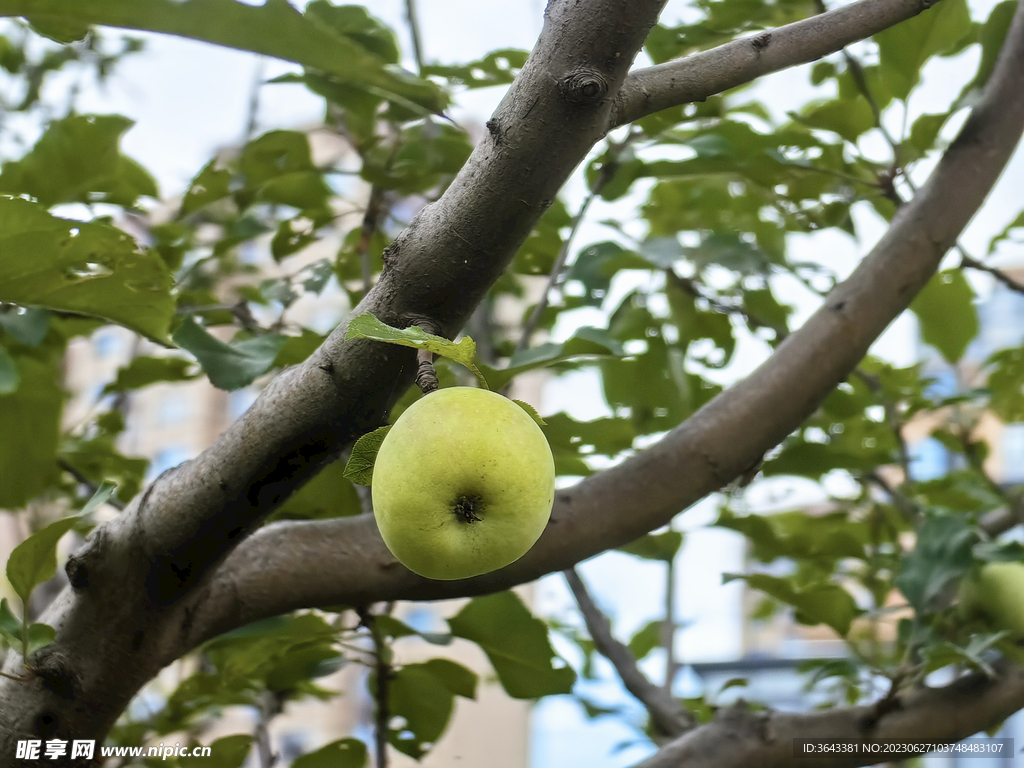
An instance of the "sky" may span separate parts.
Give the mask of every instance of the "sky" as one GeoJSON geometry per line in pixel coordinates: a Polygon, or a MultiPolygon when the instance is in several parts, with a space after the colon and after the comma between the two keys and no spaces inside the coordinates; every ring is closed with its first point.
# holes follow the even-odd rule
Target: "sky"
{"type": "MultiPolygon", "coordinates": [[[[249,100],[254,84],[298,68],[283,62],[167,36],[144,34],[146,50],[129,58],[103,90],[90,89],[80,98],[80,111],[125,114],[137,122],[123,140],[123,150],[153,172],[165,197],[178,195],[218,148],[239,143],[245,133],[249,100]]],[[[743,569],[743,542],[732,533],[704,527],[714,514],[714,501],[706,500],[678,520],[689,535],[678,563],[679,614],[689,624],[679,637],[679,653],[687,661],[712,661],[735,658],[741,651],[740,585],[721,585],[721,571],[743,569]]],[[[541,27],[542,0],[417,0],[426,60],[469,61],[500,47],[531,48],[541,27]]],[[[534,768],[586,766],[592,768],[628,765],[645,751],[634,747],[609,757],[610,746],[630,738],[630,730],[601,721],[597,727],[586,724],[575,705],[557,699],[544,704],[535,721],[541,724],[534,747],[534,768]]],[[[583,564],[580,571],[603,605],[610,606],[620,638],[627,637],[663,610],[664,579],[659,566],[612,552],[583,564]]],[[[982,255],[988,239],[1016,214],[1024,195],[1024,153],[1019,152],[994,193],[963,239],[971,251],[982,255]]],[[[264,85],[259,92],[258,130],[307,125],[320,120],[323,102],[297,85],[264,85]]],[[[864,237],[860,244],[834,232],[793,240],[797,255],[827,263],[845,276],[882,232],[882,224],[863,216],[858,222],[864,237]]],[[[547,384],[541,409],[545,414],[563,410],[582,420],[607,415],[594,374],[574,373],[547,384]]],[[[935,63],[926,74],[925,86],[912,105],[914,113],[938,111],[950,98],[950,83],[962,80],[971,56],[935,63]]],[[[757,87],[780,117],[813,95],[803,69],[772,75],[757,87]]],[[[916,325],[907,315],[894,323],[872,350],[902,365],[913,361],[918,353],[916,325]]],[[[452,116],[482,124],[501,96],[501,88],[464,94],[452,116]]],[[[762,362],[768,350],[758,342],[747,338],[726,375],[735,381],[762,362]]],[[[566,609],[570,599],[559,577],[548,577],[538,589],[539,609],[555,613],[566,609]]],[[[373,12],[394,26],[408,51],[403,0],[383,0],[372,5],[373,12]]],[[[793,286],[783,286],[802,320],[813,310],[816,302],[793,286]]],[[[579,244],[609,235],[598,224],[589,224],[582,229],[579,244]]],[[[556,335],[568,336],[576,325],[599,318],[580,316],[557,327],[556,335]]],[[[577,178],[566,187],[570,206],[582,199],[584,190],[577,178]]],[[[598,221],[614,210],[599,202],[589,218],[598,221]]],[[[622,296],[631,286],[628,274],[614,284],[614,292],[622,296]]],[[[686,13],[685,3],[671,2],[666,18],[686,13]]],[[[973,4],[982,16],[991,0],[973,4]]],[[[657,658],[646,668],[657,678],[657,658]]],[[[986,290],[986,279],[977,279],[979,290],[986,290]]],[[[613,695],[600,689],[594,695],[613,695]]]]}

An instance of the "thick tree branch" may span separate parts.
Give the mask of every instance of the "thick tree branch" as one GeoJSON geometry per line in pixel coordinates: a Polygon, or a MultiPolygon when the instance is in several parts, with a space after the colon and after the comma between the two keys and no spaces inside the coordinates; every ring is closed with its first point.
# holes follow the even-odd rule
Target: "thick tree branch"
{"type": "MultiPolygon", "coordinates": [[[[98,528],[72,563],[74,586],[55,599],[44,619],[58,630],[53,650],[64,660],[61,685],[0,682],[0,754],[14,753],[14,738],[102,738],[136,691],[164,665],[190,648],[204,632],[197,623],[196,591],[217,564],[273,510],[356,437],[384,423],[391,405],[411,382],[416,366],[413,351],[365,340],[345,341],[346,322],[303,364],[282,373],[266,388],[252,408],[199,457],[161,475],[115,520],[98,528]]],[[[440,200],[426,207],[387,251],[382,277],[356,308],[399,328],[429,319],[447,338],[455,337],[573,171],[605,132],[612,100],[662,7],[663,0],[556,2],[548,4],[545,26],[536,47],[492,118],[493,127],[440,200]]],[[[221,603],[239,621],[250,612],[221,603]]]]}
{"type": "Polygon", "coordinates": [[[656,66],[631,72],[616,96],[609,123],[609,129],[631,122],[658,111],[683,104],[702,101],[713,95],[752,81],[761,76],[793,66],[813,61],[841,50],[847,45],[866,38],[926,10],[940,0],[860,0],[843,7],[751,37],[741,39],[656,66]]]}
{"type": "Polygon", "coordinates": [[[433,582],[418,578],[399,565],[384,546],[372,520],[362,518],[278,523],[262,528],[233,553],[197,604],[197,626],[211,622],[196,640],[236,626],[233,622],[253,620],[305,606],[366,603],[374,600],[434,599],[484,593],[513,586],[562,569],[668,523],[677,513],[733,480],[810,416],[829,392],[852,372],[877,337],[922,288],[987,195],[1016,146],[1024,125],[1024,20],[1019,10],[984,96],[920,192],[900,210],[886,234],[852,274],[828,295],[823,306],[799,329],[790,334],[770,358],[751,375],[711,401],[656,444],[570,488],[557,491],[550,526],[526,557],[499,572],[460,582],[433,582]],[[307,563],[320,562],[322,567],[311,573],[307,563]]]}
{"type": "Polygon", "coordinates": [[[742,706],[736,706],[722,711],[710,722],[687,733],[634,768],[744,768],[755,766],[762,768],[851,768],[878,763],[878,756],[805,758],[794,758],[794,739],[803,738],[956,741],[969,737],[1004,719],[1024,706],[1024,669],[1004,664],[997,679],[979,674],[968,675],[943,688],[923,688],[910,691],[883,705],[846,707],[805,714],[751,711],[742,706]]]}
{"type": "Polygon", "coordinates": [[[693,716],[684,710],[668,689],[653,684],[639,669],[636,659],[628,647],[613,637],[608,619],[596,605],[575,569],[565,569],[564,575],[576,601],[597,650],[611,662],[625,687],[647,710],[652,723],[659,732],[667,736],[678,736],[696,725],[693,716]]]}

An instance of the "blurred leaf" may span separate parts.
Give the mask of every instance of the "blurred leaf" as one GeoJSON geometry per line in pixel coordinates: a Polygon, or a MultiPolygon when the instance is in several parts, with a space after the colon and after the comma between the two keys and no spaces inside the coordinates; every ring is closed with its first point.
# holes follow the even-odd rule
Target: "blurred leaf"
{"type": "Polygon", "coordinates": [[[268,520],[294,519],[305,520],[334,518],[360,514],[362,509],[358,495],[352,483],[345,475],[346,465],[339,460],[330,463],[297,491],[289,496],[268,520]]]}
{"type": "Polygon", "coordinates": [[[55,521],[29,536],[12,551],[6,566],[6,575],[16,594],[27,604],[33,588],[54,576],[56,572],[56,546],[61,537],[80,520],[74,516],[55,521]]]}
{"type": "Polygon", "coordinates": [[[160,257],[152,252],[139,252],[128,234],[108,225],[52,217],[39,206],[26,200],[0,197],[0,300],[26,306],[33,305],[104,318],[165,344],[174,306],[171,294],[172,278],[160,257]]]}
{"type": "Polygon", "coordinates": [[[517,375],[529,371],[587,358],[618,356],[623,354],[622,346],[603,329],[590,327],[584,327],[576,330],[570,338],[561,343],[547,342],[516,353],[512,356],[508,368],[498,369],[483,365],[478,366],[489,383],[496,389],[501,389],[517,375]]]}
{"type": "Polygon", "coordinates": [[[371,486],[374,466],[377,454],[391,426],[386,425],[361,436],[354,444],[344,473],[344,477],[354,483],[365,486],[371,486]]]}
{"type": "Polygon", "coordinates": [[[60,422],[65,394],[58,384],[58,360],[43,362],[34,357],[18,356],[15,360],[22,383],[15,392],[0,396],[0,468],[0,509],[17,510],[57,480],[58,475],[56,455],[60,431],[60,422]]]}
{"type": "Polygon", "coordinates": [[[969,570],[973,563],[972,548],[978,539],[977,533],[963,517],[944,515],[928,517],[917,531],[917,541],[913,550],[903,556],[900,572],[895,579],[895,585],[919,614],[930,612],[940,607],[939,601],[969,570]]]}
{"type": "Polygon", "coordinates": [[[197,378],[199,374],[187,372],[194,365],[192,361],[178,357],[162,357],[140,356],[132,359],[126,367],[119,369],[115,380],[104,387],[103,394],[139,389],[160,382],[178,382],[191,380],[197,378]]]}
{"type": "Polygon", "coordinates": [[[944,0],[921,13],[875,35],[874,39],[879,47],[880,67],[882,76],[896,98],[905,100],[919,81],[921,68],[930,57],[952,50],[973,29],[966,0],[944,0]]]}
{"type": "Polygon", "coordinates": [[[251,750],[253,736],[246,734],[236,734],[216,739],[210,743],[210,755],[204,757],[194,756],[178,757],[181,768],[239,768],[243,765],[251,750]]]}
{"type": "Polygon", "coordinates": [[[992,367],[988,376],[987,385],[991,393],[989,405],[995,415],[1007,423],[1024,422],[1024,346],[997,352],[991,356],[988,362],[992,367]]]}
{"type": "Polygon", "coordinates": [[[284,341],[284,337],[279,335],[266,335],[227,344],[212,336],[190,317],[186,317],[172,337],[174,342],[194,355],[215,387],[225,390],[236,390],[247,386],[272,366],[284,341]]]}
{"type": "Polygon", "coordinates": [[[919,318],[923,340],[938,349],[947,362],[954,363],[960,360],[972,339],[978,334],[979,323],[974,303],[975,293],[961,270],[946,270],[934,276],[912,302],[910,308],[919,318]]]}
{"type": "Polygon", "coordinates": [[[477,676],[465,667],[446,659],[432,659],[424,663],[403,665],[389,682],[389,710],[392,716],[402,717],[405,721],[403,728],[392,730],[390,737],[391,744],[401,752],[418,759],[440,738],[449,722],[453,709],[455,694],[474,699],[477,676]]]}
{"type": "Polygon", "coordinates": [[[16,392],[20,384],[21,378],[15,361],[7,351],[5,347],[0,346],[0,396],[10,395],[16,392]]]}
{"type": "Polygon", "coordinates": [[[644,559],[669,562],[674,559],[683,541],[683,534],[677,531],[670,530],[655,534],[648,534],[628,544],[618,547],[619,551],[644,559]]]}
{"type": "Polygon", "coordinates": [[[637,631],[629,641],[628,646],[633,655],[638,661],[643,659],[652,651],[661,646],[661,639],[663,624],[661,619],[650,621],[637,631]]]}
{"type": "Polygon", "coordinates": [[[19,15],[28,12],[45,17],[48,23],[76,23],[117,27],[171,34],[295,62],[305,67],[328,72],[341,80],[367,90],[380,93],[422,113],[440,112],[446,104],[444,94],[437,86],[400,69],[380,56],[379,44],[369,45],[364,29],[347,29],[326,2],[312,2],[304,15],[285,0],[267,0],[263,5],[251,5],[228,0],[190,0],[186,3],[169,3],[162,0],[46,0],[45,10],[37,0],[0,0],[0,15],[19,15]]]}
{"type": "Polygon", "coordinates": [[[438,76],[446,78],[454,84],[471,89],[511,84],[514,79],[525,63],[529,52],[518,49],[500,49],[491,52],[481,59],[462,65],[441,65],[437,64],[427,65],[423,70],[423,76],[438,76]]]}
{"type": "Polygon", "coordinates": [[[19,343],[29,347],[37,347],[45,338],[50,328],[50,314],[47,310],[35,307],[19,308],[11,308],[7,311],[0,311],[0,328],[13,339],[19,343]]]}
{"type": "Polygon", "coordinates": [[[120,152],[119,145],[122,134],[133,125],[133,121],[118,115],[74,115],[51,123],[32,149],[19,160],[4,163],[0,177],[0,192],[12,195],[28,194],[47,207],[70,202],[94,203],[102,202],[131,207],[141,195],[156,198],[159,194],[154,180],[143,168],[120,152]]]}
{"type": "Polygon", "coordinates": [[[296,758],[292,764],[292,768],[365,768],[367,761],[368,755],[365,743],[353,738],[345,738],[331,743],[315,751],[296,758]]]}
{"type": "Polygon", "coordinates": [[[765,592],[781,602],[791,606],[795,609],[795,617],[798,622],[810,625],[825,624],[833,628],[839,635],[844,636],[848,633],[853,619],[861,613],[850,594],[840,586],[826,582],[803,585],[799,585],[791,578],[782,578],[761,574],[743,576],[725,573],[723,580],[743,579],[750,586],[765,592]]]}
{"type": "Polygon", "coordinates": [[[474,598],[453,617],[448,622],[453,634],[478,644],[487,655],[506,693],[513,698],[533,699],[548,695],[570,692],[576,676],[571,667],[553,667],[554,654],[544,623],[531,615],[515,592],[508,591],[474,598]]]}

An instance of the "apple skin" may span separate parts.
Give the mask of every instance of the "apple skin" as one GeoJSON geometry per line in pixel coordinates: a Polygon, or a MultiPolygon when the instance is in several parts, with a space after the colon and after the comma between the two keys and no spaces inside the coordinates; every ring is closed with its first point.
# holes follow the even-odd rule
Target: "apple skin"
{"type": "Polygon", "coordinates": [[[553,504],[555,471],[551,449],[536,422],[517,403],[494,392],[468,387],[453,387],[434,391],[417,401],[402,414],[383,440],[374,465],[371,489],[375,517],[384,542],[395,557],[412,572],[437,581],[463,579],[497,570],[519,559],[533,546],[547,525],[553,504]]]}
{"type": "Polygon", "coordinates": [[[968,615],[982,615],[988,618],[996,628],[1009,631],[1014,638],[1024,638],[1024,562],[989,562],[966,577],[961,585],[959,596],[961,608],[968,615]]]}

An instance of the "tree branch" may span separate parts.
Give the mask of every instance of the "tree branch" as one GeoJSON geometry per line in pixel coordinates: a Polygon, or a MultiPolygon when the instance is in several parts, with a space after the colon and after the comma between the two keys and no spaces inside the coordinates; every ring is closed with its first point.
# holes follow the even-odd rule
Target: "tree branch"
{"type": "MultiPolygon", "coordinates": [[[[304,364],[286,370],[265,389],[254,405],[199,457],[161,475],[114,520],[98,527],[72,563],[77,580],[52,603],[43,620],[58,630],[53,649],[66,661],[70,699],[41,682],[27,685],[0,680],[0,753],[14,752],[13,739],[41,733],[39,723],[47,723],[45,738],[102,738],[140,686],[166,664],[193,646],[210,622],[195,624],[202,610],[193,601],[216,568],[286,497],[304,484],[357,437],[385,422],[390,407],[413,380],[414,351],[362,339],[345,341],[345,321],[304,364]]],[[[664,0],[587,0],[581,3],[550,3],[538,44],[491,119],[496,129],[480,142],[443,197],[424,208],[386,252],[383,275],[355,309],[353,316],[367,311],[396,328],[427,320],[452,339],[505,268],[574,169],[604,135],[612,100],[662,7],[664,0]]],[[[249,611],[221,603],[238,621],[249,611]]]]}
{"type": "Polygon", "coordinates": [[[922,12],[940,0],[861,0],[848,5],[750,37],[741,39],[656,66],[632,72],[616,96],[608,129],[629,123],[661,110],[687,103],[703,101],[711,96],[751,81],[761,76],[793,66],[813,61],[842,50],[845,46],[868,37],[922,12]]]}
{"type": "Polygon", "coordinates": [[[595,604],[585,585],[573,567],[564,571],[564,575],[578,605],[596,649],[612,663],[624,686],[647,710],[655,728],[666,736],[678,736],[696,725],[693,716],[684,710],[668,689],[653,684],[638,668],[636,659],[628,647],[613,637],[608,619],[595,604]]]}
{"type": "Polygon", "coordinates": [[[1024,669],[1003,663],[998,678],[989,678],[979,673],[966,676],[942,688],[920,688],[900,695],[884,704],[837,708],[806,714],[750,711],[742,704],[720,711],[714,720],[687,733],[634,768],[745,768],[756,765],[762,768],[841,768],[877,764],[878,756],[794,758],[794,738],[860,739],[864,738],[899,741],[958,741],[988,728],[1024,706],[1024,669]]]}
{"type": "Polygon", "coordinates": [[[485,593],[507,588],[565,568],[668,523],[677,513],[733,480],[804,421],[836,385],[848,377],[876,338],[924,286],[997,179],[1024,129],[1024,42],[1024,21],[1019,10],[999,61],[981,101],[920,192],[898,212],[889,231],[846,281],[837,286],[803,327],[791,333],[770,358],[752,374],[711,401],[656,444],[570,488],[557,491],[550,525],[531,552],[518,562],[498,572],[462,582],[432,582],[416,577],[398,564],[384,546],[371,519],[353,519],[279,522],[261,529],[234,552],[196,606],[197,624],[210,623],[196,640],[249,621],[306,606],[361,603],[372,600],[435,599],[485,593]],[[318,562],[324,566],[311,573],[307,563],[318,562]]]}

